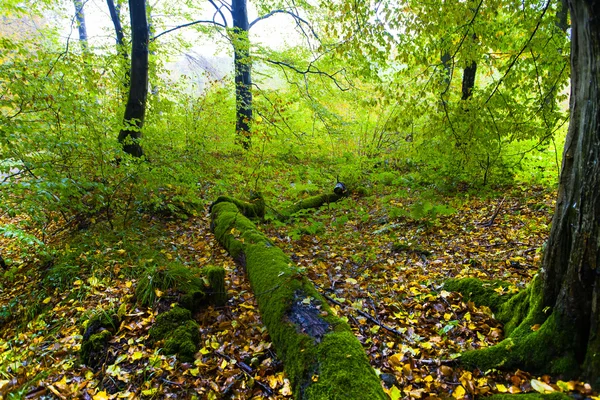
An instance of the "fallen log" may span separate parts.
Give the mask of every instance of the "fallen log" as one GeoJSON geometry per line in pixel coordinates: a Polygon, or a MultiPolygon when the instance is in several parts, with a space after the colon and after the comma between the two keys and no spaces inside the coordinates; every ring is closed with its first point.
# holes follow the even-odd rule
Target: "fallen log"
{"type": "Polygon", "coordinates": [[[308,280],[283,252],[270,241],[232,202],[220,202],[211,208],[211,227],[217,239],[227,250],[237,263],[244,267],[258,303],[260,313],[270,335],[279,358],[283,361],[284,369],[291,382],[295,399],[386,399],[380,381],[372,368],[360,343],[353,334],[348,324],[336,316],[325,300],[308,280]]]}

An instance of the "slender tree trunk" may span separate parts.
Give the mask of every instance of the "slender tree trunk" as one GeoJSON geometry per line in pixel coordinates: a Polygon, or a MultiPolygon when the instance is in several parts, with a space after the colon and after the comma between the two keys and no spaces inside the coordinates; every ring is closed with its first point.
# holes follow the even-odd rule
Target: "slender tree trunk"
{"type": "Polygon", "coordinates": [[[232,6],[233,30],[232,41],[234,49],[234,62],[235,76],[236,98],[236,129],[237,141],[241,144],[244,149],[249,149],[251,145],[251,140],[250,125],[252,118],[252,99],[251,84],[252,86],[251,73],[250,44],[248,36],[249,24],[247,11],[246,0],[232,0],[232,6]]]}
{"type": "Polygon", "coordinates": [[[143,154],[141,146],[137,141],[141,136],[141,129],[144,123],[146,102],[148,90],[148,45],[149,39],[148,26],[146,14],[146,5],[145,0],[129,0],[132,37],[131,66],[130,73],[131,79],[128,98],[124,117],[124,121],[126,125],[120,132],[118,138],[119,142],[123,143],[123,150],[128,153],[136,157],[141,157],[143,154]]]}
{"type": "Polygon", "coordinates": [[[550,235],[541,273],[543,284],[543,305],[551,308],[559,329],[574,332],[571,340],[576,358],[583,366],[585,375],[596,384],[600,384],[600,170],[600,2],[592,0],[570,0],[572,24],[571,64],[572,68],[570,109],[571,113],[570,125],[565,145],[558,197],[550,235]]]}
{"type": "Polygon", "coordinates": [[[107,0],[107,4],[111,18],[114,27],[116,38],[116,43],[118,51],[122,56],[124,60],[128,60],[128,54],[127,50],[125,46],[125,42],[123,30],[120,19],[120,7],[116,7],[113,0],[107,0]]]}
{"type": "Polygon", "coordinates": [[[477,68],[477,64],[474,60],[469,66],[465,67],[463,71],[462,90],[462,95],[461,99],[466,100],[470,98],[475,85],[476,74],[477,68]]]}
{"type": "Polygon", "coordinates": [[[120,19],[120,4],[115,5],[114,0],[107,0],[107,4],[115,32],[117,50],[121,57],[122,68],[125,70],[122,84],[118,86],[122,97],[127,102],[128,91],[130,80],[130,71],[128,66],[129,62],[129,55],[125,44],[125,40],[123,30],[120,19]]]}
{"type": "Polygon", "coordinates": [[[84,3],[80,0],[73,0],[75,8],[76,14],[75,12],[75,16],[77,23],[80,43],[84,52],[87,52],[88,48],[88,39],[86,27],[84,9],[83,11],[84,3]]]}

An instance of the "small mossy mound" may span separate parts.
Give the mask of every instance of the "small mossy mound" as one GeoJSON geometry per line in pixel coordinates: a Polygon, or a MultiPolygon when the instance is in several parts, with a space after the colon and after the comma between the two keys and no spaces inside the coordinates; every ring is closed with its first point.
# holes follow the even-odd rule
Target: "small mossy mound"
{"type": "Polygon", "coordinates": [[[199,325],[192,319],[192,315],[190,311],[180,307],[176,306],[164,313],[158,315],[154,323],[149,332],[151,343],[155,343],[161,340],[165,340],[163,347],[166,354],[177,354],[182,361],[189,362],[194,361],[194,355],[198,350],[198,343],[200,342],[199,325]]]}
{"type": "Polygon", "coordinates": [[[80,353],[80,362],[94,369],[98,368],[103,362],[106,357],[106,352],[109,340],[117,330],[119,325],[119,317],[112,312],[100,312],[89,319],[82,329],[83,335],[80,353]]]}
{"type": "Polygon", "coordinates": [[[292,384],[295,397],[299,399],[385,399],[386,395],[360,343],[353,334],[348,324],[336,316],[312,284],[280,249],[258,230],[252,222],[243,216],[234,203],[222,202],[212,208],[212,223],[215,236],[237,262],[244,266],[253,290],[256,295],[261,316],[268,330],[278,355],[283,362],[285,371],[292,384]]]}
{"type": "Polygon", "coordinates": [[[501,295],[495,290],[501,287],[506,287],[510,285],[500,280],[494,280],[486,281],[474,278],[465,278],[461,279],[450,279],[444,282],[444,290],[461,293],[466,301],[473,301],[475,304],[489,307],[494,312],[498,312],[503,304],[509,300],[514,295],[501,295]]]}

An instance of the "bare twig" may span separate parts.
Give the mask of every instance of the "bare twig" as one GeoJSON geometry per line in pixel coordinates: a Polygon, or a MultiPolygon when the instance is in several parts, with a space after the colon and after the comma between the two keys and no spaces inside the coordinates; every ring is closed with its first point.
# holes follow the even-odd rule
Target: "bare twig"
{"type": "Polygon", "coordinates": [[[495,211],[490,220],[484,223],[481,223],[480,226],[487,227],[491,227],[499,213],[506,198],[505,196],[499,203],[495,211]]]}
{"type": "Polygon", "coordinates": [[[195,25],[204,23],[205,24],[211,24],[222,28],[226,28],[226,25],[217,22],[213,20],[199,20],[195,21],[180,25],[177,26],[162,32],[156,35],[149,40],[153,41],[166,34],[180,29],[183,28],[195,25]]]}
{"type": "Polygon", "coordinates": [[[254,380],[256,384],[258,384],[267,395],[272,396],[273,393],[269,386],[266,385],[258,380],[254,378],[255,372],[252,368],[243,362],[233,358],[225,354],[215,350],[215,354],[227,360],[228,361],[235,360],[237,365],[246,375],[254,380]]]}

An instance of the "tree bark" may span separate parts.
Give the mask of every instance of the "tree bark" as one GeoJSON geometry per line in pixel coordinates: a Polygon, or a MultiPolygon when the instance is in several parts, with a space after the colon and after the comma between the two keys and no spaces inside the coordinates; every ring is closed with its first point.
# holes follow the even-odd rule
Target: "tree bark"
{"type": "Polygon", "coordinates": [[[75,16],[77,23],[79,35],[79,40],[83,51],[87,53],[88,47],[88,37],[86,27],[84,9],[83,11],[84,3],[80,0],[73,0],[75,8],[75,16]]]}
{"type": "Polygon", "coordinates": [[[251,72],[250,45],[248,34],[249,28],[246,0],[232,0],[232,6],[233,30],[231,38],[234,50],[234,63],[236,95],[236,129],[237,141],[246,150],[251,147],[251,138],[250,125],[252,118],[252,98],[251,85],[252,87],[251,72]]]}
{"type": "Polygon", "coordinates": [[[465,67],[463,71],[462,90],[462,95],[461,99],[466,100],[470,98],[475,85],[476,74],[477,68],[477,64],[474,60],[469,66],[465,67]]]}
{"type": "Polygon", "coordinates": [[[123,144],[123,150],[127,153],[140,158],[143,154],[141,146],[137,141],[141,136],[141,129],[144,123],[147,94],[148,92],[148,50],[149,34],[146,13],[146,5],[145,0],[129,0],[130,13],[132,36],[132,43],[130,77],[131,77],[128,98],[124,118],[125,127],[120,132],[118,138],[119,142],[123,144]]]}
{"type": "Polygon", "coordinates": [[[295,398],[308,400],[313,399],[386,399],[380,381],[371,367],[360,343],[353,334],[347,323],[338,318],[312,284],[281,250],[277,247],[248,220],[232,202],[220,202],[211,208],[211,226],[217,239],[237,262],[244,267],[257,300],[262,319],[268,330],[279,358],[283,361],[284,369],[292,385],[295,398]]]}
{"type": "Polygon", "coordinates": [[[557,202],[547,249],[544,256],[541,277],[543,282],[542,301],[544,307],[551,307],[559,327],[573,332],[572,349],[578,362],[582,363],[584,375],[595,383],[597,389],[600,381],[600,170],[600,3],[592,0],[571,0],[570,7],[572,20],[570,124],[566,140],[557,202]]]}

